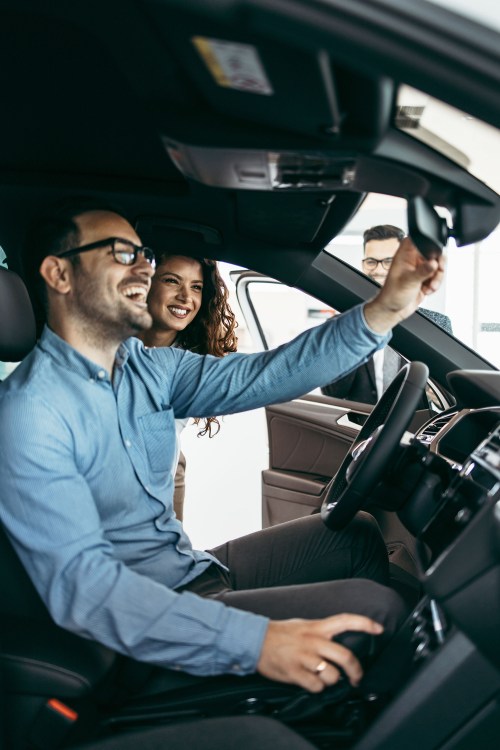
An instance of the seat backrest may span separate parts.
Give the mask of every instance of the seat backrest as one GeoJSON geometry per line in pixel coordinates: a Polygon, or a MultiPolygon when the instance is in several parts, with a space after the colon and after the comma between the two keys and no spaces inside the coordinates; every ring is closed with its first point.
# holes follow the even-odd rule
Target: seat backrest
{"type": "MultiPolygon", "coordinates": [[[[35,319],[30,299],[23,281],[17,274],[0,266],[0,362],[18,362],[33,348],[36,338],[35,319]]],[[[13,549],[2,528],[0,528],[0,569],[3,573],[0,577],[0,611],[19,616],[24,615],[44,619],[49,617],[47,611],[13,549]]]]}
{"type": "Polygon", "coordinates": [[[51,621],[50,615],[13,548],[2,527],[0,525],[0,620],[3,613],[17,617],[26,617],[33,620],[51,621]]]}
{"type": "Polygon", "coordinates": [[[23,281],[16,273],[0,266],[0,362],[19,362],[33,347],[36,340],[36,329],[34,311],[28,293],[23,281]]]}
{"type": "MultiPolygon", "coordinates": [[[[7,747],[19,750],[32,745],[27,738],[39,713],[50,697],[76,702],[94,699],[92,695],[116,669],[117,657],[116,653],[99,644],[64,631],[56,625],[26,572],[0,522],[0,681],[0,711],[8,704],[13,709],[0,716],[0,748],[7,747]]],[[[0,362],[19,362],[30,352],[36,342],[35,316],[27,290],[22,280],[16,273],[0,267],[0,362]]]]}

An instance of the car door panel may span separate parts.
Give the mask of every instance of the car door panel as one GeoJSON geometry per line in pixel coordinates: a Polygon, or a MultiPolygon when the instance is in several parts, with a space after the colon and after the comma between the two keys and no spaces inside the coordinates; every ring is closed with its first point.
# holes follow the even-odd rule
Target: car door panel
{"type": "Polygon", "coordinates": [[[262,472],[262,504],[263,528],[309,514],[319,507],[323,488],[336,472],[359,429],[353,422],[351,427],[344,424],[350,411],[343,407],[333,405],[328,397],[306,396],[294,401],[266,407],[266,416],[269,440],[269,469],[262,472]]]}

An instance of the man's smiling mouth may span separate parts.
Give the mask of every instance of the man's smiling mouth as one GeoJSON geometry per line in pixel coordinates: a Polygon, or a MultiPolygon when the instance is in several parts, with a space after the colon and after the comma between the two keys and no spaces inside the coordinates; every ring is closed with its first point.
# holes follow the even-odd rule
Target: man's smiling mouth
{"type": "Polygon", "coordinates": [[[141,304],[146,305],[146,302],[148,290],[144,287],[140,285],[133,285],[126,287],[123,291],[124,296],[132,300],[133,302],[141,304]]]}

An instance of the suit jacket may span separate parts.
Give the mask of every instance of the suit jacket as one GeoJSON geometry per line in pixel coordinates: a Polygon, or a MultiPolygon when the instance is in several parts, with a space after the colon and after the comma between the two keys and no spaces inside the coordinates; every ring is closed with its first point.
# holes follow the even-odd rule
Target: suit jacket
{"type": "MultiPolygon", "coordinates": [[[[336,398],[341,398],[375,405],[378,399],[374,362],[372,358],[347,375],[321,389],[323,394],[336,398]]],[[[405,360],[388,347],[384,351],[384,389],[391,382],[401,367],[405,364],[405,360]],[[389,371],[386,370],[389,364],[389,371]]]]}
{"type": "Polygon", "coordinates": [[[442,313],[436,311],[423,308],[419,308],[419,312],[443,328],[448,334],[453,334],[451,322],[450,318],[446,315],[442,313]]]}
{"type": "Polygon", "coordinates": [[[330,396],[336,398],[341,398],[371,404],[375,404],[378,399],[375,380],[375,371],[372,357],[367,363],[361,365],[356,369],[347,375],[320,389],[324,395],[330,396]]]}
{"type": "MultiPolygon", "coordinates": [[[[378,400],[373,359],[372,357],[368,362],[360,366],[355,370],[347,375],[320,389],[323,394],[336,398],[341,398],[369,404],[375,404],[378,400]]],[[[452,330],[450,318],[444,314],[424,308],[418,308],[420,312],[451,334],[452,330]]],[[[399,368],[403,365],[405,360],[397,355],[399,359],[399,368]]]]}

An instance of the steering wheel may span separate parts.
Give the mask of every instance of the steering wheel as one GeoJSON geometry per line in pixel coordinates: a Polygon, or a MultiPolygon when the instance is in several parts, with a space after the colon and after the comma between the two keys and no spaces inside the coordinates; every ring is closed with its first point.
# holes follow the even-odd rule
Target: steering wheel
{"type": "Polygon", "coordinates": [[[321,510],[322,521],[331,529],[336,530],[344,528],[364,504],[372,489],[380,482],[394,458],[402,438],[416,410],[424,392],[429,373],[427,366],[419,361],[404,365],[376,404],[346,456],[337,472],[325,489],[321,510]]]}

